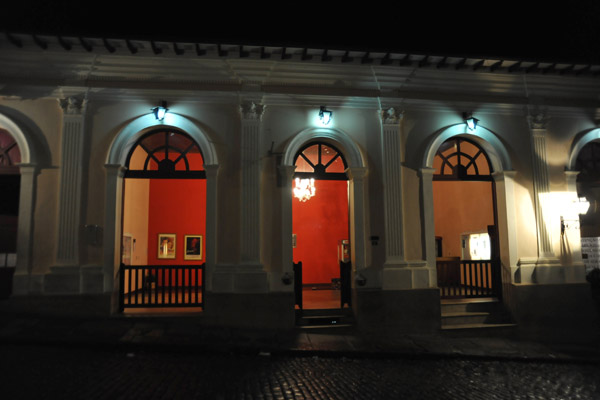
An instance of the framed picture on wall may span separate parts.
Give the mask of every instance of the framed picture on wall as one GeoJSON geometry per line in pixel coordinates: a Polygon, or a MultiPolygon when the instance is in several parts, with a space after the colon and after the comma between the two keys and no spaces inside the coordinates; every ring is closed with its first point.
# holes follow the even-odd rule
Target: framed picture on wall
{"type": "Polygon", "coordinates": [[[158,234],[158,259],[176,259],[176,234],[158,234]]]}
{"type": "Polygon", "coordinates": [[[202,260],[202,247],[203,235],[185,235],[185,247],[184,260],[202,260]]]}
{"type": "Polygon", "coordinates": [[[124,233],[122,239],[122,263],[125,265],[131,265],[132,251],[132,235],[127,233],[124,233]]]}

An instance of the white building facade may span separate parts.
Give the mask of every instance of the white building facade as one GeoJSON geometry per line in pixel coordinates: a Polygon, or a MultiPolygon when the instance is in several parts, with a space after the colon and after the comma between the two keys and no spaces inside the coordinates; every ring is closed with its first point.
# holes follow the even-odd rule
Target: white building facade
{"type": "MultiPolygon", "coordinates": [[[[502,301],[519,330],[536,333],[558,326],[585,327],[597,322],[581,252],[581,228],[572,204],[577,198],[577,158],[585,146],[599,139],[600,67],[528,61],[340,51],[314,49],[139,41],[119,39],[59,37],[12,34],[0,39],[0,128],[18,144],[20,184],[16,256],[12,298],[68,296],[74,303],[93,296],[108,314],[120,315],[124,190],[131,153],[144,137],[156,131],[182,132],[197,145],[202,156],[205,185],[203,245],[203,316],[218,324],[287,328],[295,325],[293,187],[298,153],[313,143],[326,144],[343,155],[348,186],[348,238],[350,244],[352,309],[358,328],[405,332],[432,332],[441,329],[439,276],[435,261],[444,254],[435,246],[440,215],[435,215],[436,155],[449,139],[464,139],[484,151],[489,160],[494,210],[502,301]],[[161,121],[151,110],[165,100],[169,111],[161,121]],[[333,112],[331,123],[324,125],[318,115],[322,106],[333,112]],[[467,128],[464,114],[471,114],[479,120],[476,129],[467,128]]],[[[178,237],[179,252],[184,236],[178,237]]]]}

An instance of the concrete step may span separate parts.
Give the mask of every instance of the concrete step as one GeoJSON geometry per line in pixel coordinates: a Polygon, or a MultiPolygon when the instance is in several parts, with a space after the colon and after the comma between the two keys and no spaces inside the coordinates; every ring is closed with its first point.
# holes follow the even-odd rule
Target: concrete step
{"type": "Polygon", "coordinates": [[[352,326],[355,321],[351,309],[322,309],[320,310],[297,310],[296,319],[296,325],[299,327],[313,327],[311,328],[322,327],[352,326]]]}
{"type": "Polygon", "coordinates": [[[514,334],[515,334],[517,325],[512,323],[500,323],[496,324],[490,323],[477,323],[475,324],[461,324],[442,326],[441,332],[446,336],[453,337],[480,337],[484,336],[489,337],[509,337],[514,334]]]}
{"type": "Polygon", "coordinates": [[[490,317],[490,313],[486,312],[457,312],[453,313],[442,313],[441,317],[442,317],[441,321],[442,327],[447,326],[458,325],[479,324],[483,324],[489,321],[490,317]]]}
{"type": "Polygon", "coordinates": [[[497,299],[487,298],[482,299],[444,300],[441,304],[441,309],[442,313],[476,312],[495,312],[502,309],[502,304],[497,299]]]}

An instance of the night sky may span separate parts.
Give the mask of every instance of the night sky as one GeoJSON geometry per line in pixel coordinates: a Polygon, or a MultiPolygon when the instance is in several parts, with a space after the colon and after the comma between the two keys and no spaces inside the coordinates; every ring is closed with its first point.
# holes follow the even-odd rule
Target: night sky
{"type": "Polygon", "coordinates": [[[139,39],[172,40],[211,43],[223,43],[399,52],[403,53],[500,58],[516,58],[525,60],[587,63],[600,63],[600,0],[582,0],[558,3],[527,1],[480,2],[474,3],[445,1],[438,4],[427,1],[408,3],[363,2],[361,6],[349,7],[350,2],[282,2],[278,3],[250,2],[235,4],[228,2],[191,2],[165,1],[159,6],[151,2],[138,3],[105,1],[86,4],[83,0],[57,2],[33,0],[21,0],[7,5],[0,22],[2,29],[15,32],[117,37],[139,39]]]}

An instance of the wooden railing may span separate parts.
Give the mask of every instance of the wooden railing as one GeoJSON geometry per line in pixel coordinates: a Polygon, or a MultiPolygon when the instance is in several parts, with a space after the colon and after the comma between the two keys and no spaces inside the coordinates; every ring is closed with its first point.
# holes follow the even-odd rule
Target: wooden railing
{"type": "Polygon", "coordinates": [[[119,301],[121,311],[127,308],[189,307],[204,307],[204,302],[202,290],[204,279],[205,264],[197,265],[164,265],[134,266],[122,264],[120,270],[120,291],[119,301]]]}
{"type": "Polygon", "coordinates": [[[501,291],[500,262],[497,260],[437,260],[437,275],[441,298],[465,298],[488,297],[500,297],[501,291]]]}

